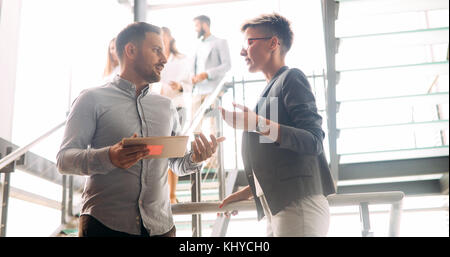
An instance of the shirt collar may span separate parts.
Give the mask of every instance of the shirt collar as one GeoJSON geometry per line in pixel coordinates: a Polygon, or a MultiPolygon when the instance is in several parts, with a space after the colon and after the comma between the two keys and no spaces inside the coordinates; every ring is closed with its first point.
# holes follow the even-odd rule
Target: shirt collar
{"type": "Polygon", "coordinates": [[[281,75],[284,71],[288,69],[288,66],[284,66],[280,68],[275,74],[270,81],[269,84],[272,84],[270,83],[277,79],[277,77],[281,75]]]}
{"type": "MultiPolygon", "coordinates": [[[[116,75],[113,80],[112,83],[117,87],[121,89],[127,94],[133,97],[136,97],[136,86],[131,82],[122,78],[118,75],[116,75]]],[[[147,85],[141,92],[142,97],[143,97],[147,94],[149,89],[149,85],[147,85]]]]}
{"type": "Polygon", "coordinates": [[[199,41],[203,42],[207,42],[213,40],[214,36],[214,35],[211,34],[210,36],[205,39],[204,38],[203,36],[202,39],[199,41]]]}

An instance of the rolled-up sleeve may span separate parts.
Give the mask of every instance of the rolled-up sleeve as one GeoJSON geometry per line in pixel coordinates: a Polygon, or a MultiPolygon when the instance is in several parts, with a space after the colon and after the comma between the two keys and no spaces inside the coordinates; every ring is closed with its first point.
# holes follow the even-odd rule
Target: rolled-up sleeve
{"type": "Polygon", "coordinates": [[[71,111],[67,119],[63,141],[57,156],[57,168],[61,174],[86,175],[105,174],[116,168],[111,162],[109,155],[109,146],[97,149],[90,148],[90,144],[96,129],[96,114],[95,101],[88,91],[83,91],[75,101],[71,111]]]}
{"type": "Polygon", "coordinates": [[[194,152],[190,151],[184,157],[178,158],[170,158],[169,161],[169,166],[174,173],[178,176],[183,176],[191,174],[191,173],[200,172],[202,167],[202,163],[196,163],[192,162],[191,157],[193,153],[194,152]]]}
{"type": "MultiPolygon", "coordinates": [[[[196,163],[192,162],[191,157],[193,153],[192,151],[185,153],[185,156],[178,158],[169,158],[169,168],[178,176],[184,176],[195,172],[199,172],[202,167],[202,163],[196,163]]],[[[173,123],[172,136],[176,136],[181,134],[181,130],[180,126],[177,112],[175,107],[171,103],[171,114],[173,118],[173,123]]]]}

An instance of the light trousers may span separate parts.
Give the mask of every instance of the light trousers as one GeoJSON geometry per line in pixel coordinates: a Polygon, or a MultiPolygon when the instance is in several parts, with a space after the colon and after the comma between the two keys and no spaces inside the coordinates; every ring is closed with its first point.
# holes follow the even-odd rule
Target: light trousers
{"type": "MultiPolygon", "coordinates": [[[[191,121],[193,121],[194,120],[196,112],[200,109],[201,106],[209,95],[205,94],[206,95],[193,95],[192,98],[192,102],[191,121]]],[[[210,123],[208,127],[205,129],[209,130],[204,132],[204,133],[209,140],[209,134],[214,134],[212,135],[217,136],[216,129],[216,122],[214,117],[208,117],[209,123],[210,123]]],[[[198,133],[203,132],[202,130],[203,118],[201,121],[194,131],[194,133],[198,133]]],[[[215,103],[214,103],[210,106],[215,109],[215,103]]]]}
{"type": "Polygon", "coordinates": [[[266,199],[263,194],[260,198],[267,221],[267,237],[325,237],[328,232],[330,220],[329,204],[325,196],[319,195],[308,196],[293,202],[275,215],[272,215],[267,203],[266,199]]]}

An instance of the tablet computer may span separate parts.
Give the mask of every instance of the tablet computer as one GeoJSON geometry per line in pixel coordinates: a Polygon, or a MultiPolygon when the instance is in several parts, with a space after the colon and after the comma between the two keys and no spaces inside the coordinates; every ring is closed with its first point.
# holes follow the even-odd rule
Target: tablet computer
{"type": "Polygon", "coordinates": [[[187,136],[164,136],[162,137],[151,137],[123,138],[122,142],[124,146],[139,145],[143,144],[146,145],[150,152],[144,159],[161,158],[172,158],[183,157],[186,153],[187,142],[189,137],[187,136]]]}

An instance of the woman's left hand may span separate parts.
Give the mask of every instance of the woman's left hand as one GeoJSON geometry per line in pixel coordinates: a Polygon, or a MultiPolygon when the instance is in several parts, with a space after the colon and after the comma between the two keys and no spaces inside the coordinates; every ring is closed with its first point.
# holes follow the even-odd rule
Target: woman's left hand
{"type": "Polygon", "coordinates": [[[234,103],[233,104],[234,107],[239,109],[243,111],[242,112],[232,111],[228,111],[221,107],[218,107],[222,114],[222,117],[228,125],[236,129],[242,129],[245,131],[252,131],[256,130],[258,115],[245,106],[234,103]]]}

